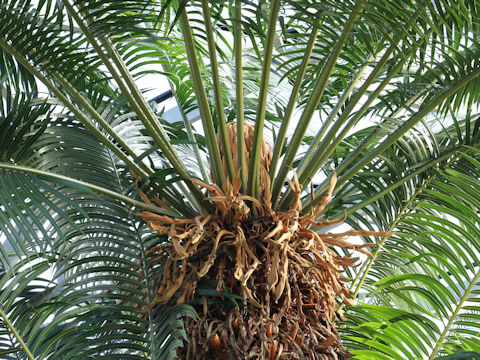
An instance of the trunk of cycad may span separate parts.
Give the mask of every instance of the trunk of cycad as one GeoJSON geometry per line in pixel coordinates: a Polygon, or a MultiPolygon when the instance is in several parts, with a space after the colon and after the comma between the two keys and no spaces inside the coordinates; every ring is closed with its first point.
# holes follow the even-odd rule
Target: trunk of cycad
{"type": "MultiPolygon", "coordinates": [[[[176,219],[145,212],[139,214],[153,229],[169,236],[170,244],[153,247],[149,254],[153,260],[166,259],[163,277],[155,289],[156,296],[144,310],[149,310],[158,305],[188,302],[194,305],[199,315],[199,320],[187,320],[186,327],[188,342],[179,352],[179,359],[323,359],[342,360],[351,357],[340,340],[334,324],[337,316],[338,299],[349,305],[349,291],[341,280],[342,267],[354,266],[355,259],[350,256],[340,256],[330,248],[334,246],[370,254],[363,248],[370,245],[353,245],[344,240],[349,235],[382,235],[386,234],[356,231],[340,234],[320,233],[320,229],[334,223],[324,220],[316,221],[316,215],[329,202],[336,181],[334,177],[320,207],[301,217],[300,189],[298,183],[290,184],[297,197],[287,211],[271,210],[268,169],[271,156],[270,149],[264,140],[262,149],[260,182],[262,199],[255,199],[240,193],[241,184],[238,178],[220,188],[215,184],[196,183],[206,189],[210,199],[216,206],[216,213],[191,219],[176,219]],[[249,211],[253,204],[257,211],[249,211]]],[[[245,125],[246,162],[248,166],[253,130],[253,126],[245,125]]],[[[228,133],[236,167],[236,133],[234,125],[228,125],[228,133]]]]}

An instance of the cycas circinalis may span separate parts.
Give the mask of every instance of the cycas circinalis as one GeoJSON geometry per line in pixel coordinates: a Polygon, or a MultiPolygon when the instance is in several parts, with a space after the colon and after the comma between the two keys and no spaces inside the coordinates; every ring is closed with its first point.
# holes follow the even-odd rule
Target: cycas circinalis
{"type": "Polygon", "coordinates": [[[64,1],[2,1],[0,9],[2,64],[1,225],[9,244],[2,247],[1,315],[6,335],[1,337],[1,350],[9,356],[32,358],[172,358],[184,332],[179,316],[193,313],[179,302],[194,305],[200,318],[186,331],[189,344],[176,352],[183,358],[213,356],[228,358],[348,358],[334,330],[334,316],[341,311],[336,301],[348,301],[369,291],[361,300],[375,304],[352,307],[341,330],[355,358],[434,358],[457,350],[476,351],[476,289],[479,279],[475,232],[478,203],[466,194],[478,191],[478,117],[472,105],[479,99],[478,1],[310,1],[232,2],[64,1]],[[148,104],[134,80],[148,72],[166,73],[185,122],[169,124],[148,104]],[[364,250],[326,232],[325,227],[345,218],[373,249],[371,256],[339,281],[340,271],[352,263],[351,250],[364,250]],[[187,120],[196,109],[200,113],[201,131],[187,120]],[[383,232],[373,241],[363,229],[383,232]],[[345,290],[351,278],[354,292],[345,290]],[[37,89],[42,82],[47,95],[37,89]],[[53,274],[43,273],[53,265],[53,274]]]}

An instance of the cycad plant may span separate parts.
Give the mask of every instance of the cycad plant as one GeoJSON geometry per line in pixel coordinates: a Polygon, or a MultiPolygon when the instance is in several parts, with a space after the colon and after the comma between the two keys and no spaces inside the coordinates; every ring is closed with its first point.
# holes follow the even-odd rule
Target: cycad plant
{"type": "Polygon", "coordinates": [[[0,125],[0,355],[6,359],[349,359],[469,359],[476,358],[479,348],[480,222],[480,118],[476,108],[480,92],[479,0],[208,1],[4,0],[0,1],[0,83],[2,95],[0,125]],[[178,106],[174,120],[138,86],[140,77],[160,78],[172,88],[172,97],[178,106]]]}

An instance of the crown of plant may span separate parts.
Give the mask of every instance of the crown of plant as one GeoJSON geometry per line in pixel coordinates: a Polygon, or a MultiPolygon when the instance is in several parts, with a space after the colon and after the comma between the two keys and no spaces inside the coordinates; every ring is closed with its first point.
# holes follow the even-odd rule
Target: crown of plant
{"type": "MultiPolygon", "coordinates": [[[[365,248],[374,244],[354,245],[345,239],[353,235],[367,235],[388,236],[392,233],[353,231],[335,234],[320,232],[324,228],[342,221],[316,218],[329,202],[336,183],[336,176],[332,177],[329,188],[320,205],[305,215],[301,215],[300,187],[297,180],[289,185],[295,196],[294,203],[286,210],[272,210],[269,176],[268,172],[271,160],[270,147],[263,138],[260,166],[261,199],[242,194],[240,177],[226,180],[221,187],[214,183],[208,185],[193,178],[193,182],[206,190],[208,200],[215,204],[215,212],[189,219],[175,218],[143,211],[138,214],[152,229],[168,236],[169,243],[156,245],[148,251],[151,267],[161,258],[167,258],[162,279],[153,284],[155,297],[143,311],[149,311],[159,304],[181,304],[185,302],[196,304],[200,317],[198,321],[187,326],[188,343],[181,354],[180,359],[204,359],[214,355],[222,359],[238,358],[283,359],[299,356],[315,359],[349,359],[349,354],[341,343],[334,324],[339,306],[337,299],[348,305],[352,303],[349,290],[341,280],[344,267],[355,266],[355,259],[350,255],[340,256],[334,248],[357,251],[370,256],[365,248]],[[214,285],[205,293],[206,284],[214,285]]],[[[247,167],[250,161],[250,151],[253,135],[253,126],[244,124],[244,135],[247,167]]],[[[232,158],[236,158],[237,140],[236,123],[227,126],[232,158]]],[[[235,171],[239,174],[238,164],[234,161],[235,171]]],[[[148,198],[142,191],[142,197],[148,202],[148,198]]],[[[226,157],[221,152],[223,164],[226,157]]]]}

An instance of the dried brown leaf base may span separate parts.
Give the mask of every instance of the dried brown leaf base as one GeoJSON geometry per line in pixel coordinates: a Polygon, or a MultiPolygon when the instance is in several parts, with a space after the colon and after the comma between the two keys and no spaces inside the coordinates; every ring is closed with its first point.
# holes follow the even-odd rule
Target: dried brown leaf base
{"type": "Polygon", "coordinates": [[[341,343],[334,326],[339,299],[349,305],[349,291],[340,278],[345,267],[354,265],[355,259],[351,256],[340,256],[332,247],[355,250],[369,255],[364,248],[372,244],[354,245],[346,241],[348,235],[389,235],[362,231],[352,231],[340,234],[321,233],[320,229],[333,223],[325,220],[317,221],[317,215],[329,201],[335,184],[335,176],[321,206],[306,216],[300,216],[299,183],[291,185],[297,196],[290,209],[283,211],[272,211],[267,182],[262,201],[240,194],[240,182],[227,183],[221,190],[217,185],[198,184],[207,190],[217,209],[216,214],[199,216],[194,219],[176,219],[145,212],[139,214],[155,230],[168,235],[171,242],[151,249],[149,256],[157,262],[164,258],[164,271],[162,280],[155,287],[156,298],[143,311],[149,310],[160,304],[189,302],[195,304],[200,317],[198,322],[189,321],[187,325],[188,343],[179,355],[180,359],[334,359],[348,359],[349,355],[341,343]]]}
{"type": "MultiPolygon", "coordinates": [[[[191,320],[186,324],[188,338],[192,340],[183,348],[179,358],[184,359],[226,359],[230,360],[255,359],[348,359],[349,355],[341,343],[335,330],[326,319],[320,320],[315,329],[304,324],[300,324],[293,318],[285,317],[278,330],[274,331],[270,325],[264,325],[268,321],[265,314],[257,309],[249,309],[243,316],[238,309],[230,309],[215,307],[211,310],[212,316],[203,317],[197,323],[191,320]],[[331,335],[325,337],[326,333],[331,335]]],[[[307,314],[307,321],[313,315],[307,314]]]]}
{"type": "Polygon", "coordinates": [[[300,315],[295,303],[288,307],[283,315],[279,315],[286,304],[287,299],[269,308],[258,308],[250,305],[246,307],[234,308],[216,305],[208,305],[208,312],[204,313],[199,309],[200,321],[190,320],[185,324],[189,341],[179,354],[179,359],[220,359],[225,360],[262,359],[305,359],[340,360],[349,359],[350,355],[342,344],[334,327],[320,307],[316,305],[304,304],[300,315]],[[276,319],[281,319],[278,325],[274,325],[276,319]]]}

